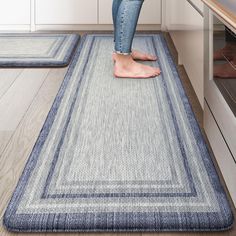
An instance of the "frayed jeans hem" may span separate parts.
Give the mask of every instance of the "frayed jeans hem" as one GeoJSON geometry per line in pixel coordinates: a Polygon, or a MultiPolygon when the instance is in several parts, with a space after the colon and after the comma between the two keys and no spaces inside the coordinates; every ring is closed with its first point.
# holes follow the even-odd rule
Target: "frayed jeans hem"
{"type": "Polygon", "coordinates": [[[115,49],[114,53],[121,55],[127,55],[125,56],[130,55],[133,53],[131,52],[125,53],[120,51],[116,51],[115,49]]]}

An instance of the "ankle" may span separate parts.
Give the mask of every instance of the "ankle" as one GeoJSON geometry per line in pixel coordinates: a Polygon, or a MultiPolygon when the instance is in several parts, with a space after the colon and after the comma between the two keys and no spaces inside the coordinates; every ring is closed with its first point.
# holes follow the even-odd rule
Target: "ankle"
{"type": "Polygon", "coordinates": [[[119,54],[115,52],[114,51],[113,56],[116,60],[123,61],[132,59],[132,55],[130,54],[126,55],[122,54],[119,54]]]}
{"type": "Polygon", "coordinates": [[[122,67],[127,67],[133,63],[134,61],[131,55],[125,55],[114,53],[113,55],[113,59],[115,62],[117,66],[122,67]]]}

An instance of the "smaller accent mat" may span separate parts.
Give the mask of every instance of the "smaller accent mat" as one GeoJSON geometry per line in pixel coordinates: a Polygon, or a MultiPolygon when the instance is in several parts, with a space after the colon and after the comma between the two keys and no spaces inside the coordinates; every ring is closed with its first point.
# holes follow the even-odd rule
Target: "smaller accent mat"
{"type": "Polygon", "coordinates": [[[76,34],[31,34],[33,33],[22,34],[16,33],[18,34],[0,34],[0,67],[60,67],[67,66],[69,63],[74,51],[78,44],[80,36],[76,34]]]}

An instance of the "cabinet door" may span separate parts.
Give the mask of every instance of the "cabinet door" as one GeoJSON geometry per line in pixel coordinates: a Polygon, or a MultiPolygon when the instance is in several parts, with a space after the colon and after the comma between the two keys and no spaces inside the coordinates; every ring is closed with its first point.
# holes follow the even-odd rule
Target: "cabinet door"
{"type": "Polygon", "coordinates": [[[179,59],[179,63],[183,64],[198,98],[200,103],[203,108],[204,101],[203,80],[204,58],[204,50],[203,35],[204,31],[203,28],[204,24],[202,15],[186,0],[167,0],[167,26],[176,48],[178,52],[179,59]]]}
{"type": "Polygon", "coordinates": [[[0,24],[30,24],[30,0],[0,0],[0,24]]]}
{"type": "Polygon", "coordinates": [[[36,24],[97,24],[97,0],[41,0],[36,0],[36,24]]]}
{"type": "MultiPolygon", "coordinates": [[[[161,24],[161,0],[145,0],[143,6],[140,17],[139,22],[139,24],[161,24]]],[[[111,12],[112,6],[112,0],[98,0],[99,2],[99,24],[112,24],[112,10],[111,12]]]]}
{"type": "Polygon", "coordinates": [[[194,5],[194,2],[191,0],[190,2],[187,0],[166,0],[166,17],[167,23],[166,21],[167,28],[169,31],[174,30],[194,30],[201,29],[202,31],[203,26],[202,22],[202,18],[200,14],[196,9],[202,10],[197,6],[199,5],[194,5]],[[199,18],[201,18],[200,22],[199,23],[199,18]]]}

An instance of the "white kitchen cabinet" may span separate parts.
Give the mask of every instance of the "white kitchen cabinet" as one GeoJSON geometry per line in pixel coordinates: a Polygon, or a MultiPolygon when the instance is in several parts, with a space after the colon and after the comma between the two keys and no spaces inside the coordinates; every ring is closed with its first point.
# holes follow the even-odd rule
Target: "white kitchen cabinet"
{"type": "Polygon", "coordinates": [[[30,24],[30,0],[5,0],[0,0],[0,25],[17,25],[21,24],[23,25],[30,24]]]}
{"type": "Polygon", "coordinates": [[[62,25],[67,24],[97,24],[97,0],[36,0],[35,5],[35,24],[60,24],[62,25]]]}
{"type": "MultiPolygon", "coordinates": [[[[161,6],[161,0],[145,0],[143,6],[139,20],[139,24],[161,24],[161,11],[162,13],[161,6]]],[[[112,24],[112,15],[111,11],[112,7],[112,0],[98,0],[99,2],[99,24],[112,24]]]]}
{"type": "Polygon", "coordinates": [[[187,30],[202,30],[203,28],[203,16],[200,14],[203,14],[203,9],[198,7],[200,7],[201,6],[199,2],[200,0],[196,1],[197,5],[195,5],[193,0],[166,0],[166,24],[167,28],[169,31],[176,30],[186,31],[187,30]]]}
{"type": "MultiPolygon", "coordinates": [[[[98,30],[111,29],[112,25],[112,18],[111,14],[112,0],[6,0],[0,0],[0,30],[55,30],[76,30],[80,29],[89,30],[98,30]]],[[[145,0],[139,21],[139,24],[142,24],[144,28],[147,26],[149,30],[156,29],[156,26],[161,24],[162,14],[162,0],[145,0]]]]}
{"type": "MultiPolygon", "coordinates": [[[[214,52],[218,47],[220,48],[224,45],[225,41],[224,37],[221,38],[222,42],[220,44],[219,32],[219,28],[223,29],[222,36],[224,35],[224,31],[225,25],[231,26],[219,16],[207,7],[205,9],[205,26],[204,49],[205,53],[204,60],[205,67],[204,74],[204,96],[205,100],[204,113],[204,126],[205,132],[210,143],[218,164],[218,165],[223,176],[228,189],[235,206],[236,206],[236,183],[235,185],[236,175],[236,119],[233,107],[223,91],[219,86],[219,80],[214,78],[213,71],[215,63],[213,58],[214,52]]],[[[234,95],[228,88],[224,83],[227,83],[232,80],[224,80],[223,86],[233,101],[234,95]]],[[[236,29],[232,26],[233,33],[236,33],[236,29]]]]}
{"type": "Polygon", "coordinates": [[[231,196],[235,206],[236,206],[236,186],[235,182],[236,178],[236,165],[231,152],[230,151],[226,143],[225,137],[222,134],[221,130],[220,130],[218,125],[216,122],[215,118],[209,108],[207,103],[205,101],[204,112],[204,128],[212,148],[219,167],[226,183],[231,196]]]}
{"type": "Polygon", "coordinates": [[[204,28],[203,30],[204,24],[203,17],[201,14],[200,4],[200,0],[196,1],[199,5],[195,6],[193,0],[191,3],[187,0],[167,0],[167,28],[169,31],[178,52],[179,60],[179,64],[183,64],[186,71],[200,103],[203,108],[204,104],[204,40],[204,28]]]}

